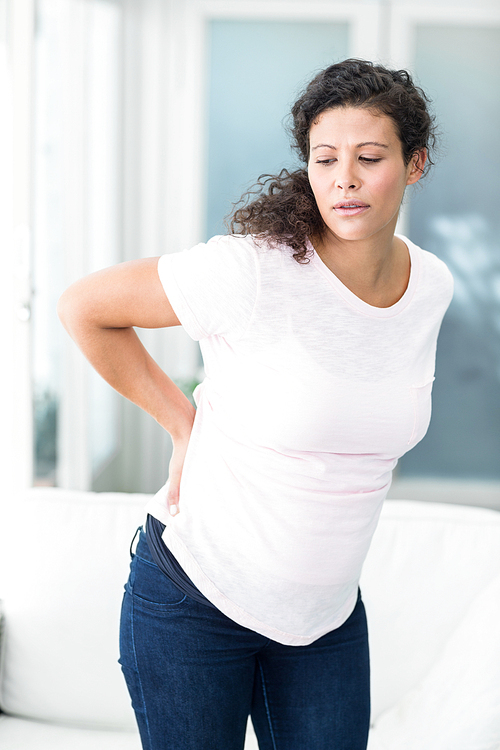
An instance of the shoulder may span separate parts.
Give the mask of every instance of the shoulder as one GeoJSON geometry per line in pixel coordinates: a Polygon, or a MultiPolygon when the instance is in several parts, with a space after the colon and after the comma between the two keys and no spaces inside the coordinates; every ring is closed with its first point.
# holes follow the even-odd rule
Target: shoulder
{"type": "Polygon", "coordinates": [[[413,258],[417,259],[419,270],[419,276],[422,283],[431,291],[449,298],[451,300],[454,284],[453,277],[448,267],[444,261],[435,254],[420,247],[405,237],[401,237],[406,243],[413,258]]]}
{"type": "Polygon", "coordinates": [[[250,235],[230,235],[218,235],[186,252],[199,260],[205,265],[213,264],[236,276],[241,275],[247,276],[257,274],[257,276],[272,274],[282,267],[285,260],[292,257],[291,249],[286,246],[273,244],[264,239],[250,235]]]}
{"type": "Polygon", "coordinates": [[[184,250],[163,255],[159,260],[158,270],[161,277],[166,274],[175,274],[187,278],[201,275],[209,277],[213,276],[236,279],[242,277],[250,277],[256,274],[257,259],[255,245],[251,238],[232,235],[217,235],[206,241],[184,250]]]}
{"type": "Polygon", "coordinates": [[[229,234],[227,235],[218,235],[213,237],[205,243],[200,244],[200,248],[205,248],[206,251],[226,257],[232,256],[237,259],[250,259],[256,263],[264,263],[269,259],[280,258],[283,252],[283,247],[271,244],[265,239],[260,238],[253,235],[243,235],[229,234]]]}
{"type": "Polygon", "coordinates": [[[195,340],[216,335],[239,337],[246,328],[256,302],[260,283],[253,242],[247,238],[221,235],[183,251],[162,256],[158,264],[158,273],[165,292],[180,322],[195,340]]]}
{"type": "Polygon", "coordinates": [[[189,248],[177,252],[166,254],[162,258],[170,259],[174,262],[192,262],[209,258],[215,261],[218,257],[222,260],[229,259],[233,256],[237,258],[251,257],[255,254],[256,248],[254,239],[250,236],[236,235],[217,235],[204,242],[201,242],[189,248]]]}
{"type": "Polygon", "coordinates": [[[230,284],[234,287],[242,286],[247,290],[253,287],[259,288],[271,284],[281,284],[287,276],[294,276],[304,268],[293,259],[293,251],[289,246],[281,244],[273,244],[264,239],[250,235],[228,235],[216,235],[207,241],[185,250],[164,255],[159,260],[158,270],[161,279],[173,276],[180,280],[202,278],[219,286],[230,284]]]}

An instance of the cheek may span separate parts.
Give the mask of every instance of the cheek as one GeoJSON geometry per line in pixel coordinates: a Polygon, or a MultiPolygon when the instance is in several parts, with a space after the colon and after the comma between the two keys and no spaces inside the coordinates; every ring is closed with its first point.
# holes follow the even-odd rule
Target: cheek
{"type": "Polygon", "coordinates": [[[315,173],[312,174],[308,173],[309,181],[310,185],[318,206],[326,200],[328,196],[328,180],[326,179],[326,175],[323,175],[315,173]]]}
{"type": "Polygon", "coordinates": [[[406,183],[401,175],[396,175],[392,172],[378,175],[371,184],[373,190],[387,198],[393,197],[395,201],[400,201],[404,192],[406,183]]]}

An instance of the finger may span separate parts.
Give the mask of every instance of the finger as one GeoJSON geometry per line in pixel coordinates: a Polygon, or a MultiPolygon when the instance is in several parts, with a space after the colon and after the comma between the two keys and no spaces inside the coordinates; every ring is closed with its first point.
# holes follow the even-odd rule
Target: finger
{"type": "Polygon", "coordinates": [[[169,482],[169,486],[167,494],[167,505],[169,513],[172,517],[179,513],[179,493],[180,477],[171,476],[169,482]]]}

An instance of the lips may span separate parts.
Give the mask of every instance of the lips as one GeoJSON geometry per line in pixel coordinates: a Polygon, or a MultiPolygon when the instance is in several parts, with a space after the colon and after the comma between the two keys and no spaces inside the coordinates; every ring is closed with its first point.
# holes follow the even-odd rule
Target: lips
{"type": "Polygon", "coordinates": [[[334,209],[337,214],[345,216],[352,216],[357,215],[366,211],[370,206],[361,201],[355,200],[350,201],[346,200],[338,203],[333,206],[334,209]]]}

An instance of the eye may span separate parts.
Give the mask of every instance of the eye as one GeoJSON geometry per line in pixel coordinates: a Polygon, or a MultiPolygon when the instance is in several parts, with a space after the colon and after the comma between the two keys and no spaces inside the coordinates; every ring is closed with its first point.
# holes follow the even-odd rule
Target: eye
{"type": "Polygon", "coordinates": [[[330,158],[328,159],[318,159],[316,162],[316,163],[321,164],[328,165],[336,161],[336,159],[334,158],[330,158]]]}
{"type": "Polygon", "coordinates": [[[365,163],[377,163],[381,161],[381,159],[380,157],[378,158],[360,157],[360,161],[364,162],[365,163]]]}

